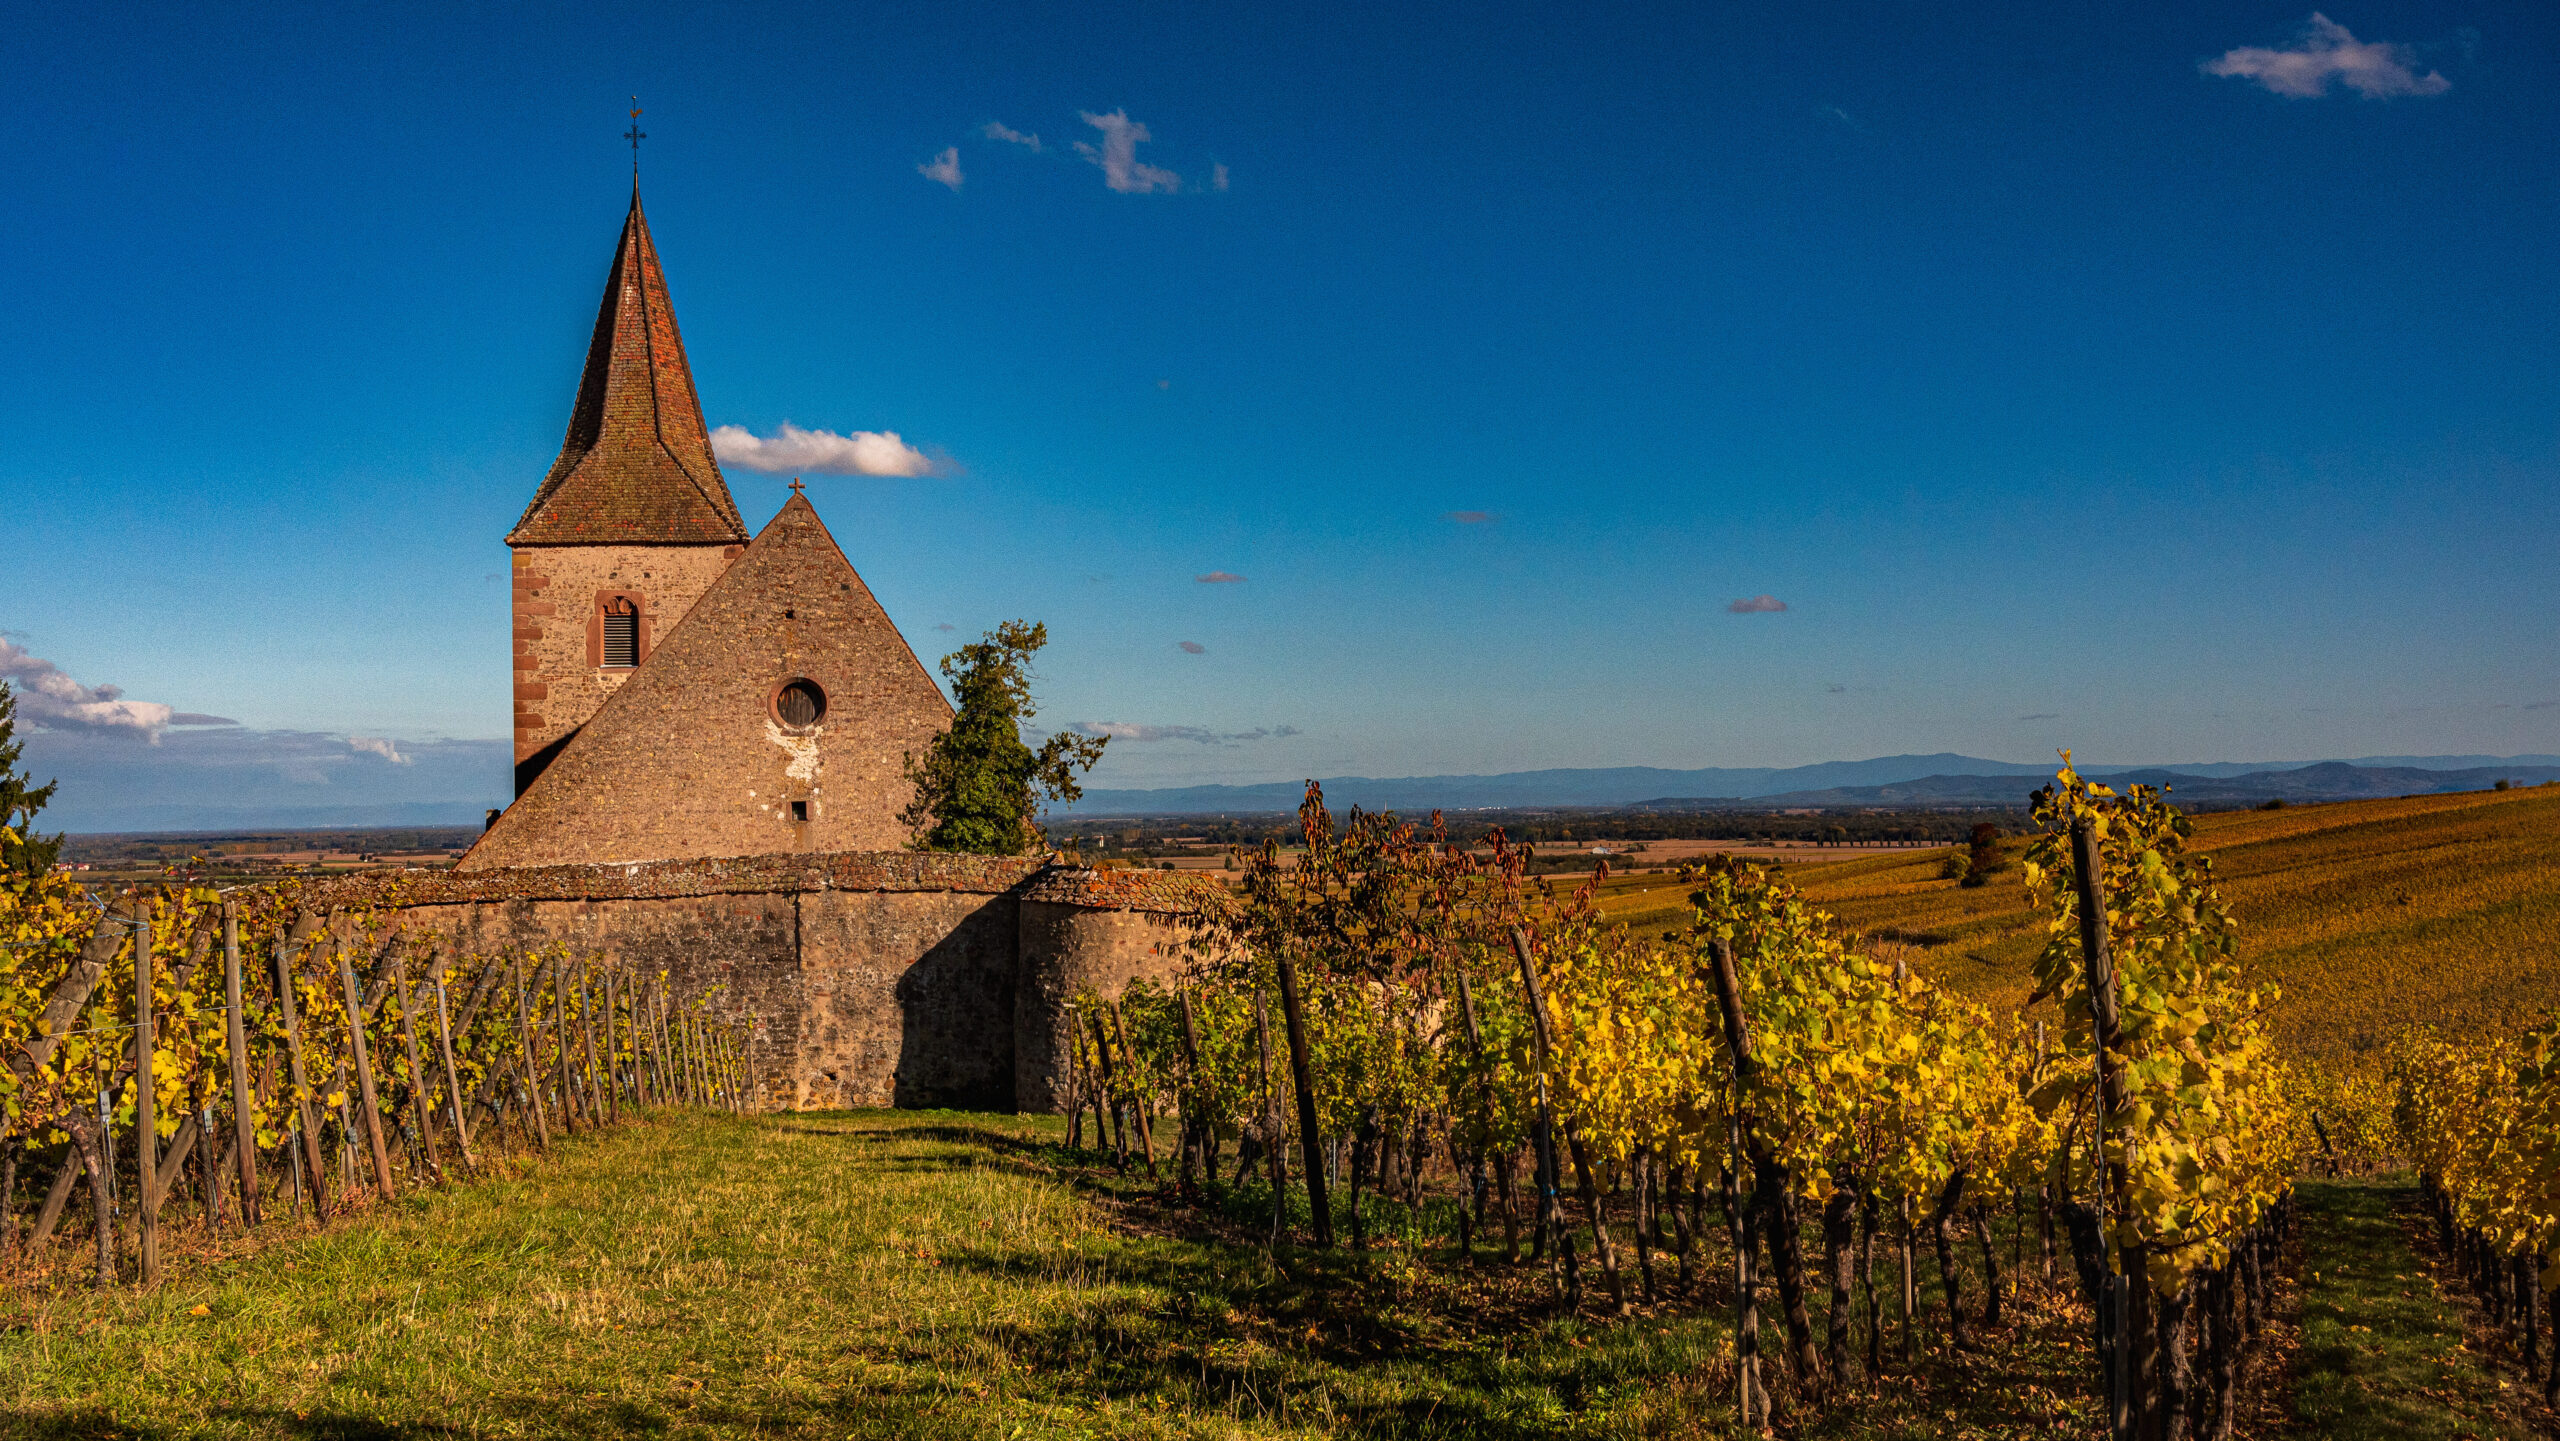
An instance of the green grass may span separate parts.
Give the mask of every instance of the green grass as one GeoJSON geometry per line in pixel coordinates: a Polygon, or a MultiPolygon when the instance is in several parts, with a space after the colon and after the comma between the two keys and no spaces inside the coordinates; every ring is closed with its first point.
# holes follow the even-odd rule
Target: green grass
{"type": "Polygon", "coordinates": [[[2518,1412],[2526,1384],[2510,1367],[2502,1378],[2465,1341],[2466,1302],[2433,1272],[2409,1239],[2418,1200],[2406,1176],[2355,1180],[2306,1180],[2298,1184],[2302,1203],[2300,1344],[2295,1360],[2294,1413],[2310,1434],[2350,1441],[2366,1438],[2528,1437],[2537,1434],[2518,1412]]]}
{"type": "Polygon", "coordinates": [[[312,1234],[286,1226],[241,1254],[183,1259],[155,1292],[21,1289],[0,1326],[0,1430],[12,1435],[461,1436],[1074,1436],[1691,1434],[1721,1409],[1721,1318],[1677,1316],[1606,1328],[1540,1316],[1493,1292],[1464,1290],[1470,1271],[1425,1276],[1402,1250],[1375,1253],[1365,1268],[1174,1236],[1145,1203],[1072,1184],[1051,1171],[1057,1122],[1028,1118],[872,1112],[765,1117],[685,1116],[571,1143],[517,1176],[415,1197],[312,1234]]]}

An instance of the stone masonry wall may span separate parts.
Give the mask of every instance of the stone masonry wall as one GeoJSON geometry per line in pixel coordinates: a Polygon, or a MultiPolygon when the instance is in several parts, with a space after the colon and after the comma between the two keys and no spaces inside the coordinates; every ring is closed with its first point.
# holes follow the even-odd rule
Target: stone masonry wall
{"type": "Polygon", "coordinates": [[[716,546],[554,546],[517,548],[512,557],[515,758],[519,765],[518,794],[532,779],[525,765],[585,723],[632,671],[603,669],[590,658],[589,632],[601,595],[635,592],[641,599],[641,635],[643,659],[744,548],[716,546]]]}
{"type": "Polygon", "coordinates": [[[849,852],[429,874],[376,873],[305,884],[297,899],[310,907],[377,905],[465,950],[485,952],[559,942],[651,972],[666,970],[679,996],[707,995],[715,1015],[753,1023],[748,1064],[766,1103],[790,1108],[888,1106],[1054,1111],[1063,1105],[1064,1002],[1086,984],[1114,996],[1135,976],[1169,981],[1179,970],[1177,911],[1203,903],[1218,887],[1200,878],[1073,870],[1027,859],[890,852],[849,852]]]}

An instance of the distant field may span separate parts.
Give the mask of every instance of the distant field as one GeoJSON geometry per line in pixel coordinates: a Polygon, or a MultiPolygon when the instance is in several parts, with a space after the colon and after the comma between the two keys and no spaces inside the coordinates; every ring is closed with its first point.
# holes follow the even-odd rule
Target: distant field
{"type": "MultiPolygon", "coordinates": [[[[2374,1051],[2407,1021],[2485,1028],[2507,1028],[2560,1004],[2560,787],[2206,814],[2196,818],[2195,849],[2213,857],[2218,879],[2242,926],[2242,958],[2255,974],[2283,987],[2274,1019],[2279,1040],[2306,1059],[2343,1060],[2374,1051]]],[[[1806,896],[1873,940],[1910,944],[1922,969],[1989,1004],[2015,1007],[2029,995],[2031,963],[2043,940],[2041,921],[2029,909],[2014,858],[2024,843],[2010,842],[2012,861],[1981,888],[1966,890],[1936,874],[1942,851],[1875,856],[1794,870],[1806,896]]],[[[1680,886],[1667,878],[1644,876],[1611,885],[1601,904],[1610,915],[1639,927],[1679,925],[1688,915],[1680,886]]]]}

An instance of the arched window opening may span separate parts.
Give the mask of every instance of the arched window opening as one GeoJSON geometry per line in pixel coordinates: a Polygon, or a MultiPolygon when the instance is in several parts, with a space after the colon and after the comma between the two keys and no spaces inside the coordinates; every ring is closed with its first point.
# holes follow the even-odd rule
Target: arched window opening
{"type": "Polygon", "coordinates": [[[637,604],[629,598],[615,597],[603,602],[601,664],[607,668],[635,668],[639,663],[639,617],[637,604]]]}

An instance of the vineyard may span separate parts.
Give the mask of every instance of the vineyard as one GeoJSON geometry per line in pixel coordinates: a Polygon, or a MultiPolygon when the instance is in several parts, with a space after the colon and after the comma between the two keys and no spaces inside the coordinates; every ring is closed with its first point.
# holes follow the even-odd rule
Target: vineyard
{"type": "Polygon", "coordinates": [[[553,1140],[668,1105],[740,1107],[739,1037],[707,1018],[703,996],[675,994],[664,975],[635,975],[557,945],[530,953],[469,954],[367,907],[313,908],[292,884],[226,894],[182,883],[134,889],[101,905],[59,873],[16,884],[0,903],[0,1025],[9,1149],[0,1163],[0,1245],[21,1266],[51,1262],[73,1217],[84,1223],[97,1285],[159,1280],[163,1239],[178,1227],[204,1237],[285,1221],[324,1222],[549,1146],[553,1140]],[[21,1228],[21,1175],[37,1206],[21,1228]]]}
{"type": "MultiPolygon", "coordinates": [[[[1898,855],[1794,871],[1725,859],[1659,884],[1554,886],[1498,835],[1487,846],[1307,798],[1297,847],[1247,857],[1228,903],[1190,920],[1179,980],[1076,998],[1069,1115],[1062,1120],[753,1118],[738,1038],[709,1021],[711,999],[561,948],[486,956],[284,887],[223,894],[172,885],[97,900],[47,880],[9,900],[10,1152],[0,1167],[0,1219],[25,1293],[130,1295],[125,1324],[193,1356],[188,1314],[301,1333],[291,1261],[190,1291],[162,1252],[237,1256],[261,1235],[307,1235],[330,1285],[476,1332],[440,1369],[381,1336],[354,1346],[365,1389],[270,1364],[260,1385],[478,1434],[616,1429],[789,1434],[1683,1434],[2067,1434],[2172,1439],[2256,1434],[2341,1401],[2313,1382],[2398,1360],[2402,1335],[2453,1325],[2451,1350],[2408,1362],[2410,1400],[2469,1418],[2560,1387],[2551,1295],[2560,1271],[2560,1024],[2401,1026],[2332,1050],[2305,1045],[2291,975],[2314,942],[2354,950],[2365,932],[2302,897],[2345,874],[2300,847],[2374,857],[2372,826],[2322,810],[2190,819],[2153,792],[2088,786],[2065,766],[1985,887],[1898,855]],[[2360,1214],[2362,1175],[2414,1170],[2440,1289],[2411,1302],[2399,1231],[2360,1214]],[[2256,936],[2249,906],[2281,893],[2297,914],[2276,941],[2256,936]]],[[[2489,855],[2552,812],[2533,796],[2376,804],[2419,856],[2489,855]]],[[[2413,886],[2512,914],[2539,904],[2524,862],[2432,880],[2392,873],[2368,909],[2413,886]]],[[[13,1407],[54,1412],[43,1372],[0,1347],[13,1407]]],[[[124,1425],[169,1395],[100,1370],[124,1425]]],[[[38,1334],[65,1301],[26,1302],[38,1334]]]]}

